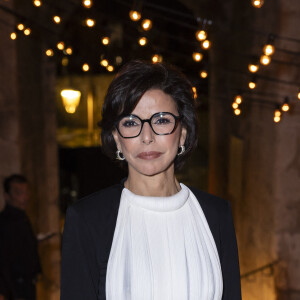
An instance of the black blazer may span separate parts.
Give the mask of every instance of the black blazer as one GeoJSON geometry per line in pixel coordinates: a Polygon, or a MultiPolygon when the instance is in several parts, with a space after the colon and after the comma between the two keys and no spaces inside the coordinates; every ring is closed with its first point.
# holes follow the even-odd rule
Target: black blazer
{"type": "MultiPolygon", "coordinates": [[[[118,184],[95,193],[82,199],[68,208],[66,218],[63,237],[62,250],[61,291],[61,300],[106,300],[105,291],[106,270],[115,228],[122,189],[124,188],[123,184],[118,184]]],[[[222,199],[193,188],[190,188],[198,200],[205,215],[214,238],[220,258],[223,280],[223,295],[222,300],[241,300],[240,277],[237,246],[230,205],[230,203],[222,199]]]]}

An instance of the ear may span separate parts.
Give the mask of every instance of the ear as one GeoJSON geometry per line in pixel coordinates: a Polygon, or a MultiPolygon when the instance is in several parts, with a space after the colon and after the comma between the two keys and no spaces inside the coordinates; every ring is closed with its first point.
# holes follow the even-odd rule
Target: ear
{"type": "Polygon", "coordinates": [[[182,126],[181,131],[180,142],[180,146],[183,145],[184,145],[186,139],[187,131],[186,127],[184,126],[182,126]]]}
{"type": "Polygon", "coordinates": [[[117,130],[115,130],[117,129],[113,130],[112,134],[116,144],[118,151],[119,149],[122,153],[122,150],[119,136],[117,130]]]}

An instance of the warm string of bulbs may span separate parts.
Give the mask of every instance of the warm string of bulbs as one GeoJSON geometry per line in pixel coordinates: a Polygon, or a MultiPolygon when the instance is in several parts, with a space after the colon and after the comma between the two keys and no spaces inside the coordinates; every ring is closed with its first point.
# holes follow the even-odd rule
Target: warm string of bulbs
{"type": "MultiPolygon", "coordinates": [[[[259,70],[260,66],[266,66],[270,64],[271,58],[275,51],[274,42],[274,36],[271,37],[263,48],[263,52],[258,62],[253,62],[248,65],[250,73],[254,74],[259,70]]],[[[206,19],[204,19],[199,22],[199,30],[197,30],[195,34],[197,41],[199,41],[202,49],[207,51],[211,46],[211,42],[207,38],[207,27],[212,23],[206,19]]],[[[142,17],[141,13],[137,10],[130,10],[129,15],[130,19],[134,22],[141,21],[141,27],[145,32],[151,30],[153,25],[151,19],[145,19],[141,20],[142,17]]],[[[288,97],[286,97],[284,102],[280,108],[280,106],[276,107],[274,114],[274,122],[279,122],[281,117],[281,112],[285,112],[289,110],[288,97]]],[[[11,33],[11,39],[17,39],[17,32],[23,32],[24,35],[31,35],[31,29],[20,22],[16,27],[15,31],[11,33]]],[[[232,105],[235,115],[241,115],[241,110],[239,106],[242,103],[243,99],[241,95],[237,95],[232,105]]],[[[72,47],[65,45],[63,41],[57,43],[56,48],[61,51],[66,55],[72,55],[73,53],[72,47]]],[[[100,60],[100,65],[105,68],[106,68],[109,73],[114,71],[114,67],[107,59],[102,56],[100,60]]],[[[203,58],[203,52],[199,51],[200,52],[193,52],[192,57],[195,62],[200,62],[203,58]]],[[[153,63],[164,61],[161,54],[156,53],[151,58],[153,63]]],[[[88,27],[94,27],[96,23],[95,19],[87,18],[84,23],[88,27]]],[[[141,36],[138,41],[139,45],[143,47],[149,42],[146,36],[141,36]]],[[[264,4],[264,0],[252,0],[252,6],[259,8],[264,4]]],[[[252,90],[256,88],[256,79],[254,76],[247,86],[252,90]]],[[[83,0],[82,5],[88,9],[93,5],[92,0],[83,0]]],[[[104,46],[109,45],[111,39],[107,36],[103,36],[101,41],[104,46]]],[[[61,24],[61,17],[58,15],[53,15],[53,22],[57,24],[61,24]]],[[[208,74],[207,70],[201,70],[199,74],[201,78],[207,78],[208,74]]],[[[48,56],[54,56],[54,49],[49,48],[44,52],[48,56]]],[[[82,66],[82,71],[87,72],[90,70],[90,66],[86,62],[82,66]]],[[[41,0],[33,0],[33,4],[37,7],[39,7],[43,4],[41,0]]],[[[62,65],[66,66],[68,63],[68,58],[64,57],[62,60],[62,65]]],[[[122,57],[116,57],[117,65],[122,63],[122,57]]],[[[300,89],[296,98],[300,99],[300,89]]],[[[194,87],[195,98],[197,98],[196,93],[196,88],[194,87]]]]}

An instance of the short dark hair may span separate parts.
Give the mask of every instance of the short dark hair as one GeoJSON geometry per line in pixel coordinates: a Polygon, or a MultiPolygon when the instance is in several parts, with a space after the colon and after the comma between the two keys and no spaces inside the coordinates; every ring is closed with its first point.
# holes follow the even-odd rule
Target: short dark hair
{"type": "Polygon", "coordinates": [[[20,174],[13,174],[3,180],[3,184],[4,192],[8,194],[10,193],[11,185],[13,183],[28,183],[26,177],[20,174]]]}
{"type": "Polygon", "coordinates": [[[111,158],[115,158],[117,149],[112,133],[115,128],[115,122],[124,116],[128,115],[132,112],[144,93],[150,90],[158,89],[171,96],[174,100],[178,111],[182,117],[181,123],[187,130],[187,134],[185,144],[186,151],[181,155],[176,157],[174,163],[176,169],[180,168],[197,144],[197,133],[198,125],[196,114],[194,96],[191,83],[182,73],[173,66],[169,66],[163,63],[150,63],[137,60],[128,63],[121,69],[112,82],[109,87],[106,95],[102,110],[102,120],[100,123],[101,129],[102,151],[111,158]]]}

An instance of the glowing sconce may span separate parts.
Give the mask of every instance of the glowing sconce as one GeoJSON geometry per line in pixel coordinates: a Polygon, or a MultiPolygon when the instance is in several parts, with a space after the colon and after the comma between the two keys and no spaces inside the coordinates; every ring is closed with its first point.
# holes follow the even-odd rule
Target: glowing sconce
{"type": "Polygon", "coordinates": [[[81,95],[81,92],[77,90],[67,89],[61,91],[61,95],[64,107],[65,107],[66,112],[71,114],[75,113],[76,110],[79,104],[81,95]]]}

